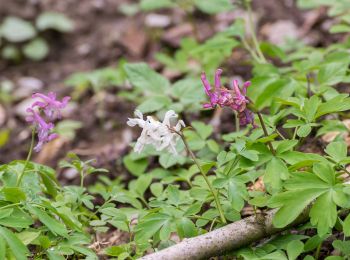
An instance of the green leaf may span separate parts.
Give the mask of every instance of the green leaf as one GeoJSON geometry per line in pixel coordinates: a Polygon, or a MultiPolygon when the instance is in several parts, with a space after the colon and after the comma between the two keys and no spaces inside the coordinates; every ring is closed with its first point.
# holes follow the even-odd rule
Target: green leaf
{"type": "Polygon", "coordinates": [[[26,246],[8,229],[0,226],[0,235],[7,243],[14,256],[15,256],[17,260],[25,260],[27,259],[27,255],[31,254],[30,253],[26,246]]]}
{"type": "Polygon", "coordinates": [[[141,219],[138,224],[135,228],[135,240],[141,242],[147,242],[149,238],[150,238],[157,232],[167,223],[171,222],[171,217],[168,215],[161,213],[150,213],[141,219]]]}
{"type": "Polygon", "coordinates": [[[134,191],[140,196],[143,197],[143,196],[145,192],[148,188],[152,181],[152,176],[150,175],[141,175],[135,182],[133,186],[134,191]]]}
{"type": "Polygon", "coordinates": [[[191,150],[196,151],[197,151],[205,147],[206,143],[195,131],[187,130],[183,132],[187,141],[189,145],[191,150]]]}
{"type": "Polygon", "coordinates": [[[257,161],[259,160],[259,156],[257,155],[260,153],[254,150],[242,150],[244,151],[240,151],[239,154],[244,157],[252,161],[257,161]]]}
{"type": "Polygon", "coordinates": [[[174,155],[170,153],[162,153],[159,158],[159,162],[162,167],[166,169],[177,164],[181,164],[185,163],[186,159],[186,158],[180,155],[174,155]]]}
{"type": "Polygon", "coordinates": [[[313,172],[321,179],[331,185],[334,185],[335,183],[335,173],[333,169],[329,164],[323,163],[315,163],[313,167],[313,172]]]}
{"type": "Polygon", "coordinates": [[[26,231],[24,231],[20,233],[16,234],[19,239],[21,240],[24,245],[28,245],[32,243],[36,238],[38,238],[41,232],[35,232],[24,230],[26,231]]]}
{"type": "Polygon", "coordinates": [[[52,12],[45,12],[40,14],[37,18],[36,22],[36,26],[39,30],[43,31],[48,29],[52,29],[60,32],[65,33],[73,31],[74,27],[74,25],[73,21],[63,14],[62,13],[52,12]]]}
{"type": "Polygon", "coordinates": [[[16,228],[26,228],[33,224],[33,222],[32,217],[27,214],[21,210],[15,207],[12,207],[13,211],[12,211],[11,215],[0,218],[0,225],[16,228]]]}
{"type": "MultiPolygon", "coordinates": [[[[127,252],[125,247],[120,246],[111,246],[109,247],[104,249],[104,254],[108,255],[109,256],[113,256],[117,257],[121,255],[123,253],[127,252]]],[[[119,258],[117,259],[119,260],[119,258]]]]}
{"type": "Polygon", "coordinates": [[[163,184],[158,182],[157,183],[153,183],[150,187],[150,189],[153,195],[157,197],[161,196],[161,195],[163,192],[163,184]]]}
{"type": "Polygon", "coordinates": [[[161,241],[165,241],[169,240],[170,235],[172,230],[171,227],[171,223],[168,221],[164,223],[164,224],[161,228],[159,233],[159,237],[161,241]]]}
{"type": "Polygon", "coordinates": [[[336,163],[340,163],[339,162],[347,157],[347,144],[346,146],[345,142],[342,141],[340,142],[333,142],[327,145],[325,151],[336,163]]]}
{"type": "Polygon", "coordinates": [[[309,251],[316,249],[328,236],[326,235],[321,237],[318,235],[314,235],[313,237],[309,238],[306,242],[304,246],[304,249],[306,252],[309,251]]]}
{"type": "Polygon", "coordinates": [[[267,106],[269,106],[274,98],[279,96],[282,95],[280,94],[289,96],[293,92],[289,91],[289,88],[294,88],[292,84],[287,84],[290,82],[286,79],[276,79],[271,83],[265,86],[265,88],[261,90],[261,94],[257,97],[255,104],[255,105],[257,109],[261,109],[267,106]]]}
{"type": "Polygon", "coordinates": [[[34,26],[33,28],[32,24],[22,19],[15,17],[11,16],[6,18],[5,19],[1,27],[1,35],[6,39],[11,42],[22,42],[31,39],[36,36],[36,32],[34,26]]]}
{"type": "Polygon", "coordinates": [[[158,94],[162,94],[166,92],[170,88],[170,84],[168,80],[164,77],[150,68],[146,63],[135,63],[133,64],[126,64],[124,67],[128,78],[133,86],[143,91],[158,94]]]}
{"type": "Polygon", "coordinates": [[[59,235],[65,237],[67,237],[68,232],[64,225],[55,219],[50,216],[44,211],[38,208],[34,207],[27,205],[29,206],[27,206],[30,212],[38,217],[41,222],[55,235],[59,235]]]}
{"type": "Polygon", "coordinates": [[[276,193],[274,192],[281,190],[282,186],[282,180],[286,180],[289,176],[288,168],[287,167],[284,162],[281,159],[274,157],[268,163],[266,167],[266,172],[264,176],[264,184],[265,182],[270,189],[271,189],[272,193],[276,193]]]}
{"type": "Polygon", "coordinates": [[[177,231],[181,239],[186,238],[197,236],[198,233],[194,223],[189,219],[184,217],[180,219],[179,219],[176,221],[177,231]]]}
{"type": "Polygon", "coordinates": [[[21,188],[15,187],[5,187],[2,189],[2,193],[4,194],[6,200],[11,202],[15,203],[26,200],[26,196],[24,192],[23,192],[21,188]]]}
{"type": "Polygon", "coordinates": [[[146,158],[135,160],[133,160],[131,155],[126,155],[128,156],[123,157],[123,162],[128,171],[134,175],[134,176],[138,176],[142,175],[145,171],[148,165],[148,161],[146,158]]]}
{"type": "Polygon", "coordinates": [[[211,139],[209,141],[208,139],[206,143],[209,149],[216,154],[220,152],[220,147],[219,145],[215,140],[211,139]]]}
{"type": "Polygon", "coordinates": [[[40,38],[37,38],[31,41],[23,47],[23,52],[26,57],[32,60],[37,61],[44,59],[48,54],[49,52],[49,47],[47,43],[44,39],[40,38]]]}
{"type": "Polygon", "coordinates": [[[233,6],[230,0],[194,0],[194,2],[198,9],[202,11],[203,12],[210,14],[216,14],[222,12],[227,12],[232,10],[233,8],[233,6]]]}
{"type": "Polygon", "coordinates": [[[286,226],[296,219],[306,207],[308,205],[317,197],[325,191],[318,189],[306,189],[304,190],[288,191],[278,194],[274,196],[270,199],[269,204],[272,207],[280,207],[280,208],[275,215],[273,221],[274,227],[281,228],[286,226]]]}
{"type": "Polygon", "coordinates": [[[305,124],[298,128],[297,133],[298,136],[301,137],[305,137],[309,135],[312,129],[310,125],[309,124],[305,124]]]}
{"type": "Polygon", "coordinates": [[[294,240],[290,242],[289,242],[287,246],[287,250],[288,260],[292,260],[297,259],[297,258],[304,250],[304,243],[299,240],[294,240]]]}
{"type": "Polygon", "coordinates": [[[38,171],[38,172],[41,177],[43,183],[46,188],[46,192],[51,195],[51,196],[55,198],[58,192],[57,192],[59,187],[58,186],[55,178],[46,172],[42,171],[38,171]]]}
{"type": "Polygon", "coordinates": [[[4,259],[6,260],[6,247],[7,245],[5,241],[2,237],[1,235],[0,238],[0,259],[4,259]]]}
{"type": "Polygon", "coordinates": [[[335,225],[337,218],[337,208],[335,203],[333,202],[331,193],[325,193],[319,197],[313,205],[310,211],[310,221],[312,225],[317,225],[317,229],[318,233],[320,236],[324,235],[335,225]]]}
{"type": "Polygon", "coordinates": [[[349,237],[350,235],[350,214],[348,214],[348,215],[345,219],[343,223],[343,231],[345,236],[349,237]]]}
{"type": "Polygon", "coordinates": [[[0,209],[0,219],[6,218],[12,214],[14,210],[12,209],[14,208],[10,208],[6,209],[0,209]]]}
{"type": "Polygon", "coordinates": [[[276,149],[276,153],[279,155],[282,154],[287,151],[292,150],[292,148],[296,146],[298,143],[298,141],[296,140],[282,140],[284,141],[280,141],[276,144],[278,145],[276,149]]]}
{"type": "Polygon", "coordinates": [[[313,122],[318,108],[321,103],[321,102],[320,98],[315,95],[310,98],[311,99],[305,100],[305,103],[303,109],[305,112],[306,118],[305,118],[309,123],[313,122]]]}
{"type": "Polygon", "coordinates": [[[159,111],[163,108],[170,106],[172,102],[170,98],[166,96],[153,96],[148,98],[137,107],[137,109],[141,111],[143,113],[150,113],[154,112],[159,111]]]}
{"type": "Polygon", "coordinates": [[[212,125],[206,124],[202,123],[204,122],[195,121],[191,123],[193,127],[202,139],[205,140],[213,133],[213,129],[212,125]]]}
{"type": "Polygon", "coordinates": [[[348,64],[343,62],[332,62],[334,63],[330,63],[323,65],[319,71],[318,76],[318,80],[319,84],[330,85],[334,85],[342,81],[345,77],[348,66],[348,64]]]}
{"type": "Polygon", "coordinates": [[[339,94],[333,98],[324,103],[323,103],[318,107],[318,111],[317,112],[316,117],[319,117],[328,114],[338,112],[345,111],[350,109],[350,99],[347,94],[339,94]]]}
{"type": "Polygon", "coordinates": [[[203,91],[201,82],[197,79],[189,78],[187,79],[179,80],[172,86],[171,91],[172,96],[185,106],[193,107],[195,106],[199,108],[201,107],[201,103],[205,102],[207,97],[206,96],[204,91],[203,91]]]}
{"type": "Polygon", "coordinates": [[[334,240],[332,244],[335,249],[337,249],[345,255],[350,255],[350,241],[348,241],[334,240]]]}
{"type": "Polygon", "coordinates": [[[244,205],[244,201],[248,199],[248,194],[247,189],[244,183],[240,181],[236,178],[229,178],[228,183],[228,198],[231,202],[233,209],[237,211],[241,211],[243,209],[244,205]]]}

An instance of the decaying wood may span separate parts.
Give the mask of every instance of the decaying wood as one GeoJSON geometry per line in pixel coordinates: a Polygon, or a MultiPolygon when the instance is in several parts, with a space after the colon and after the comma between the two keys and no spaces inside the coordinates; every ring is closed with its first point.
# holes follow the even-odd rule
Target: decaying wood
{"type": "Polygon", "coordinates": [[[277,210],[271,210],[262,215],[248,217],[223,227],[193,238],[186,239],[175,245],[154,253],[142,257],[141,260],[183,260],[208,259],[209,257],[222,255],[228,252],[248,245],[263,238],[297,225],[304,223],[309,219],[309,209],[307,208],[293,223],[281,229],[275,228],[272,224],[272,219],[277,210]]]}

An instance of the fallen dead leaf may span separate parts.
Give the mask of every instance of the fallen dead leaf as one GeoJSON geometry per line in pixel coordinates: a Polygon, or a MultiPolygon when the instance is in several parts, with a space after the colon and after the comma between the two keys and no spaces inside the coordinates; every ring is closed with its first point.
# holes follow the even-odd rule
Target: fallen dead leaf
{"type": "Polygon", "coordinates": [[[124,32],[121,36],[119,40],[120,43],[128,50],[130,54],[137,57],[141,56],[144,51],[147,40],[147,36],[145,31],[139,26],[135,24],[131,24],[124,32]]]}
{"type": "Polygon", "coordinates": [[[48,143],[44,145],[42,150],[39,153],[36,159],[34,160],[38,163],[42,164],[46,164],[54,159],[63,146],[67,141],[67,140],[59,136],[59,137],[48,143]]]}
{"type": "Polygon", "coordinates": [[[260,176],[255,183],[250,186],[249,185],[249,190],[252,191],[260,191],[265,192],[265,186],[263,180],[262,176],[261,178],[260,176]]]}

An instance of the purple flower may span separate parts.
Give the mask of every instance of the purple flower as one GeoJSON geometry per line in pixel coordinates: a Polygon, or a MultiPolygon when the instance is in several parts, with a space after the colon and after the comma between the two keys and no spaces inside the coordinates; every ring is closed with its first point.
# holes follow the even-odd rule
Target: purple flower
{"type": "Polygon", "coordinates": [[[238,116],[240,124],[241,125],[243,126],[248,124],[252,124],[255,129],[256,126],[254,122],[254,116],[253,112],[248,109],[246,109],[241,112],[238,113],[238,116]]]}
{"type": "Polygon", "coordinates": [[[201,78],[204,88],[205,92],[210,99],[210,103],[206,103],[202,106],[205,108],[213,108],[217,105],[221,107],[229,107],[235,111],[237,111],[240,121],[240,125],[244,125],[251,124],[254,126],[254,117],[253,113],[246,107],[250,100],[246,97],[247,89],[251,84],[249,81],[245,82],[241,90],[239,86],[237,80],[233,80],[232,89],[228,89],[222,86],[221,85],[221,80],[220,78],[222,73],[222,69],[217,69],[215,75],[215,87],[213,90],[203,71],[201,78]]]}
{"type": "Polygon", "coordinates": [[[31,108],[28,108],[26,111],[31,114],[26,117],[26,121],[30,123],[35,127],[38,134],[38,142],[36,146],[34,147],[34,151],[39,152],[44,144],[49,142],[54,139],[58,136],[56,133],[51,133],[52,129],[54,128],[54,124],[50,122],[51,123],[46,123],[43,118],[39,115],[39,113],[35,111],[31,108]]]}
{"type": "Polygon", "coordinates": [[[249,87],[251,83],[249,81],[244,83],[242,91],[241,93],[241,89],[239,87],[238,82],[237,80],[233,80],[233,92],[234,90],[233,97],[234,102],[230,105],[232,108],[232,109],[237,111],[238,112],[242,112],[246,109],[246,105],[250,102],[249,101],[246,97],[247,88],[249,87]]]}
{"type": "Polygon", "coordinates": [[[217,104],[221,107],[226,106],[232,102],[232,97],[228,90],[225,88],[221,86],[221,76],[222,70],[218,68],[215,74],[215,87],[213,91],[212,88],[209,82],[206,77],[206,75],[203,71],[201,78],[204,88],[205,92],[209,97],[210,99],[210,103],[207,103],[202,106],[205,108],[214,108],[217,104]]]}
{"type": "Polygon", "coordinates": [[[71,97],[63,97],[62,101],[56,100],[56,94],[50,91],[47,96],[41,93],[36,93],[32,95],[32,98],[40,98],[40,101],[35,101],[26,111],[30,114],[26,117],[26,121],[30,123],[34,126],[36,131],[38,135],[38,143],[34,149],[37,152],[39,152],[44,144],[49,142],[58,137],[57,133],[52,133],[54,126],[53,121],[58,118],[61,118],[61,111],[67,104],[71,97]],[[40,113],[43,111],[46,116],[47,122],[40,113]]]}
{"type": "Polygon", "coordinates": [[[31,107],[34,108],[34,107],[38,107],[43,110],[47,117],[51,120],[53,120],[61,118],[61,114],[60,110],[66,107],[67,104],[70,99],[69,95],[65,97],[61,100],[63,101],[56,100],[56,94],[53,92],[49,92],[47,96],[41,93],[36,93],[32,95],[32,98],[40,98],[41,100],[42,101],[37,101],[33,103],[31,107]]]}

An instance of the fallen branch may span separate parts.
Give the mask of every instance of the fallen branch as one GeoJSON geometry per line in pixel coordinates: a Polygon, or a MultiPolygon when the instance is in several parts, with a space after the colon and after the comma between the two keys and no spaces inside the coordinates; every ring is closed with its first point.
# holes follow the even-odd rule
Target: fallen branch
{"type": "Polygon", "coordinates": [[[264,216],[260,214],[256,216],[252,216],[199,236],[193,238],[185,239],[181,242],[165,249],[145,256],[139,259],[144,260],[184,260],[207,259],[210,257],[223,255],[225,253],[248,245],[263,238],[297,225],[304,223],[309,219],[309,208],[307,208],[296,220],[286,227],[279,229],[272,226],[272,219],[277,210],[271,210],[266,212],[264,216]]]}

